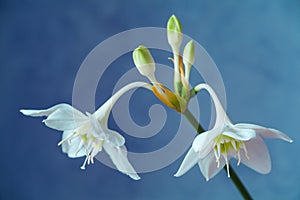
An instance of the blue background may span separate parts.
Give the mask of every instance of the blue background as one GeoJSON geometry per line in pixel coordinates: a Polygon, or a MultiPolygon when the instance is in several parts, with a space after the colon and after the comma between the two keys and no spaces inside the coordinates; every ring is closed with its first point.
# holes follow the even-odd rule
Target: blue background
{"type": "MultiPolygon", "coordinates": [[[[56,145],[62,134],[45,127],[41,122],[41,118],[24,117],[17,111],[21,108],[45,108],[61,102],[72,103],[72,90],[77,70],[88,53],[100,42],[119,32],[138,27],[165,27],[167,20],[172,13],[176,14],[181,21],[185,33],[203,45],[216,63],[223,77],[226,88],[229,115],[234,122],[246,122],[257,123],[282,130],[295,140],[290,144],[277,140],[266,141],[271,154],[273,167],[269,175],[261,175],[243,166],[236,168],[238,173],[256,199],[300,199],[300,161],[299,157],[300,103],[300,59],[300,2],[296,0],[292,1],[262,1],[258,0],[245,2],[229,1],[184,1],[176,0],[102,1],[88,0],[32,1],[1,0],[0,5],[0,45],[1,131],[0,150],[1,154],[0,175],[0,199],[9,200],[18,199],[27,200],[73,199],[174,199],[241,199],[238,192],[223,171],[207,183],[196,167],[180,178],[173,177],[183,158],[183,156],[171,165],[161,170],[141,175],[142,179],[138,181],[131,180],[126,176],[97,162],[85,171],[79,169],[84,159],[68,159],[56,145]]],[[[97,104],[101,104],[108,98],[115,83],[122,74],[132,66],[121,68],[113,67],[107,73],[97,94],[97,104]]],[[[141,110],[136,118],[140,124],[147,123],[148,119],[141,110]]],[[[111,118],[109,127],[118,130],[111,118]]],[[[153,103],[159,103],[155,98],[146,96],[153,103]]],[[[162,131],[161,138],[171,137],[162,131]]],[[[172,133],[172,121],[167,130],[172,133]]],[[[168,115],[178,116],[173,110],[168,115]]],[[[124,60],[131,62],[130,54],[124,60]]]]}

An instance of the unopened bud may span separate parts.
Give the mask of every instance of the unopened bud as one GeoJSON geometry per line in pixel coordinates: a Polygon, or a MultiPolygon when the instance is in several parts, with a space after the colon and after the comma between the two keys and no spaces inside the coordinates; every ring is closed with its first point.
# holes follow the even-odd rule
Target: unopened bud
{"type": "Polygon", "coordinates": [[[167,33],[168,41],[174,52],[174,53],[178,54],[179,52],[180,46],[182,42],[182,30],[181,25],[178,19],[175,15],[172,15],[169,19],[167,25],[167,33]]]}
{"type": "Polygon", "coordinates": [[[187,43],[184,49],[183,54],[183,61],[185,68],[189,68],[194,64],[195,56],[195,52],[194,43],[191,39],[191,41],[187,43]]]}
{"type": "Polygon", "coordinates": [[[155,69],[155,63],[151,54],[149,50],[144,46],[138,46],[133,52],[133,59],[134,63],[138,70],[141,75],[145,76],[152,82],[156,82],[155,75],[154,77],[155,69]]]}

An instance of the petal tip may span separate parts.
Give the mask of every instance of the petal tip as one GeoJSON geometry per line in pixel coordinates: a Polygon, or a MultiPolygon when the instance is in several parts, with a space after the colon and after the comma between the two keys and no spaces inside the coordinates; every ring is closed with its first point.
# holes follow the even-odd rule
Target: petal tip
{"type": "Polygon", "coordinates": [[[29,115],[29,114],[26,109],[20,109],[19,112],[20,112],[24,115],[29,115]]]}
{"type": "Polygon", "coordinates": [[[128,174],[130,178],[134,179],[132,180],[136,180],[136,181],[141,179],[141,177],[139,175],[135,174],[128,174]]]}

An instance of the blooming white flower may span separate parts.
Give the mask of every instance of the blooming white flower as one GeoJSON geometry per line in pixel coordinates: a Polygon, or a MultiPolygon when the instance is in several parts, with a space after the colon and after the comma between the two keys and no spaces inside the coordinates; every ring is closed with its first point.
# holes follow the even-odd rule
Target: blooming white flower
{"type": "Polygon", "coordinates": [[[86,159],[80,169],[85,169],[86,164],[94,163],[94,158],[103,148],[110,157],[112,161],[118,170],[136,180],[140,179],[136,172],[128,160],[127,156],[127,152],[124,144],[125,140],[118,132],[108,129],[108,118],[112,107],[122,94],[131,89],[137,87],[144,87],[151,90],[151,85],[143,82],[135,82],[125,86],[116,93],[108,100],[93,114],[86,113],[86,115],[73,107],[67,104],[62,103],[45,110],[19,110],[25,115],[36,117],[43,116],[47,116],[47,118],[43,121],[46,126],[58,130],[63,131],[62,140],[57,144],[62,146],[62,151],[67,154],[71,158],[86,156],[86,159]]]}
{"type": "Polygon", "coordinates": [[[240,123],[235,125],[231,123],[224,110],[217,96],[211,87],[206,84],[200,84],[195,87],[195,91],[197,92],[203,89],[207,90],[213,99],[216,111],[216,121],[214,126],[212,129],[201,134],[196,137],[192,145],[175,176],[179,177],[185,173],[197,163],[198,163],[200,170],[207,180],[213,177],[226,165],[227,167],[228,177],[230,177],[229,170],[229,160],[234,157],[238,160],[237,164],[242,163],[256,171],[263,174],[269,173],[271,169],[271,159],[267,148],[261,137],[268,138],[275,138],[284,140],[289,142],[293,142],[288,136],[278,130],[267,128],[253,124],[240,123]]]}

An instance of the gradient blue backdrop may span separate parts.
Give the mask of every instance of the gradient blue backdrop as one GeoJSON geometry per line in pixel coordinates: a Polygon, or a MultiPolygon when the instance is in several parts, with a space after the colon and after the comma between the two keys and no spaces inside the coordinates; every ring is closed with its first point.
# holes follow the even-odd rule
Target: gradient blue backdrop
{"type": "MultiPolygon", "coordinates": [[[[165,27],[168,17],[173,13],[177,15],[181,21],[185,33],[202,44],[217,64],[223,77],[227,92],[228,112],[233,121],[257,123],[282,130],[295,140],[290,144],[278,140],[267,141],[273,162],[271,174],[261,175],[243,166],[236,169],[238,173],[256,199],[300,199],[300,161],[299,157],[300,103],[300,77],[300,4],[299,0],[289,1],[263,1],[257,0],[249,2],[225,1],[204,1],[156,0],[116,1],[76,0],[42,1],[26,0],[21,1],[11,0],[1,0],[0,5],[0,47],[1,129],[0,150],[1,154],[0,177],[0,199],[7,200],[20,199],[24,200],[97,199],[130,199],[135,200],[146,199],[240,199],[239,194],[223,171],[210,181],[206,182],[196,167],[181,178],[172,177],[183,159],[183,156],[171,165],[161,170],[141,175],[141,181],[134,181],[116,171],[109,168],[98,162],[84,171],[79,170],[84,159],[69,159],[56,145],[62,134],[44,126],[39,119],[22,116],[18,111],[21,108],[45,108],[60,102],[71,102],[73,83],[79,66],[88,53],[99,43],[109,37],[122,31],[138,27],[165,27]]],[[[120,76],[132,67],[130,55],[116,63],[125,67],[112,66],[100,84],[96,99],[98,106],[108,98],[115,83],[120,76]]],[[[161,146],[172,137],[172,122],[168,122],[166,131],[160,132],[161,146]]],[[[144,115],[149,111],[145,109],[136,113],[135,118],[139,124],[147,124],[149,119],[144,115]]],[[[154,97],[145,95],[151,103],[159,103],[154,97]]],[[[109,127],[119,130],[111,118],[109,127]]],[[[174,111],[169,111],[169,116],[178,117],[174,111]]],[[[151,143],[144,142],[146,148],[151,148],[151,143]]],[[[208,121],[209,117],[204,115],[201,120],[208,121]]],[[[138,150],[147,151],[141,144],[138,150]]],[[[128,138],[129,142],[134,143],[134,138],[128,138]]],[[[134,105],[130,108],[134,113],[134,105]]]]}

